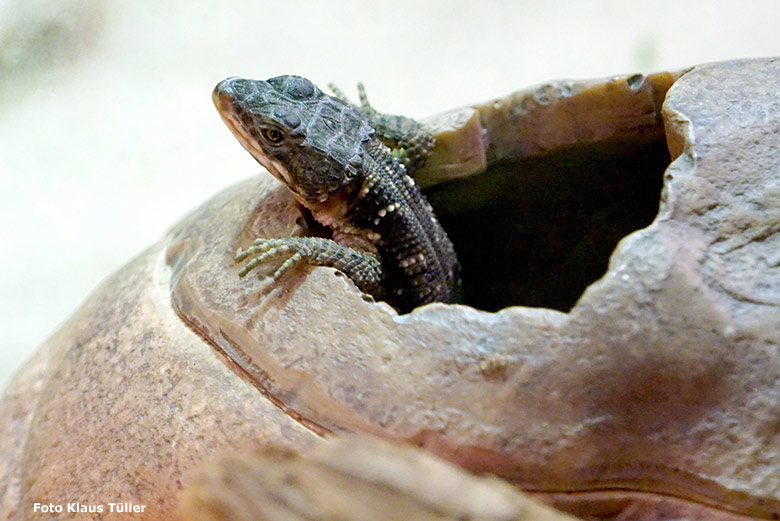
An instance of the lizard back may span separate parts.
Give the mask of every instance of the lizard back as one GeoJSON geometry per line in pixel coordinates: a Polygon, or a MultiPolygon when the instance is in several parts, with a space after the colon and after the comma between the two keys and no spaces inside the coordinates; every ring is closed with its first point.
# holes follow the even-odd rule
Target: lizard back
{"type": "MultiPolygon", "coordinates": [[[[297,76],[280,76],[264,81],[229,78],[216,86],[213,97],[221,116],[245,148],[278,179],[287,185],[302,206],[310,212],[313,218],[332,232],[332,240],[340,247],[292,238],[285,244],[257,241],[251,255],[264,261],[282,250],[291,251],[296,260],[341,269],[363,290],[405,312],[428,302],[454,302],[460,299],[460,282],[456,256],[452,245],[427,202],[402,163],[382,139],[402,149],[405,141],[398,133],[390,137],[380,135],[365,112],[341,99],[324,93],[307,79],[297,76]]],[[[409,135],[409,142],[420,143],[420,135],[409,135]]],[[[409,128],[420,129],[421,125],[414,122],[409,128]]]]}

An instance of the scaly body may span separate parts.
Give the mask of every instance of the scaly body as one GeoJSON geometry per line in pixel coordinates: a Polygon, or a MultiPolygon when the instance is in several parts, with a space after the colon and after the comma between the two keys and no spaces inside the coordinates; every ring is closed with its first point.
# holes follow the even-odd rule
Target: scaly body
{"type": "Polygon", "coordinates": [[[242,276],[271,258],[285,258],[268,282],[276,281],[287,269],[302,261],[337,268],[350,277],[361,290],[389,303],[403,313],[428,302],[451,302],[459,300],[460,286],[456,257],[452,245],[427,202],[410,176],[404,161],[413,169],[422,165],[433,147],[433,138],[421,125],[407,118],[381,115],[369,107],[361,87],[362,107],[353,106],[343,99],[325,94],[308,80],[297,76],[282,76],[263,81],[229,78],[215,87],[213,98],[223,119],[245,148],[264,166],[290,189],[300,204],[310,212],[313,218],[331,231],[331,238],[295,237],[256,240],[252,246],[237,256],[239,262],[248,261],[241,271],[242,276]]]}

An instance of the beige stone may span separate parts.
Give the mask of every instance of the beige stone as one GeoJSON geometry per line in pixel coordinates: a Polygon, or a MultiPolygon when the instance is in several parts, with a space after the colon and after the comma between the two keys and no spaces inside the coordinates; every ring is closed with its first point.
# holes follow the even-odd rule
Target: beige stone
{"type": "MultiPolygon", "coordinates": [[[[432,304],[400,317],[386,304],[368,302],[349,281],[330,268],[303,269],[265,290],[257,277],[239,281],[232,254],[259,235],[280,236],[303,232],[289,196],[265,175],[229,188],[185,218],[163,239],[107,281],[39,351],[9,387],[0,405],[0,489],[4,517],[27,519],[34,502],[104,502],[118,500],[149,504],[149,519],[172,518],[176,495],[192,468],[211,452],[271,443],[301,450],[331,432],[358,431],[396,440],[411,440],[470,470],[491,472],[583,517],[674,516],[690,519],[780,516],[780,181],[778,86],[780,62],[765,59],[700,66],[679,75],[615,78],[583,88],[541,90],[474,107],[486,132],[478,138],[452,130],[454,139],[478,148],[451,157],[438,149],[437,164],[469,164],[475,171],[501,160],[553,153],[576,144],[635,143],[665,137],[674,159],[665,174],[660,213],[650,225],[622,239],[605,272],[567,312],[516,306],[492,314],[464,305],[432,304]]],[[[474,113],[459,120],[474,132],[474,113]]]]}

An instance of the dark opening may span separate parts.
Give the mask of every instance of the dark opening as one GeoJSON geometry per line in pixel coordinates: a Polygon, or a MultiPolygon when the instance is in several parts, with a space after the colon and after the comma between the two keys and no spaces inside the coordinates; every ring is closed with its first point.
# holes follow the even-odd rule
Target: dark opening
{"type": "Polygon", "coordinates": [[[512,305],[543,307],[567,311],[574,305],[588,285],[597,280],[606,272],[610,255],[621,238],[650,224],[657,215],[664,171],[671,161],[666,143],[662,138],[651,141],[627,140],[574,147],[534,157],[494,164],[483,174],[428,188],[425,193],[455,247],[461,264],[466,304],[484,310],[493,311],[512,305]]]}

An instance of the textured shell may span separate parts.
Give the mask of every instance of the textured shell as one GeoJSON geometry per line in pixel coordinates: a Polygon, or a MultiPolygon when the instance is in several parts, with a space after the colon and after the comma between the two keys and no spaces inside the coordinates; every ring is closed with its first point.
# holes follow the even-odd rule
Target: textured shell
{"type": "MultiPolygon", "coordinates": [[[[491,165],[526,157],[550,157],[579,144],[662,142],[673,160],[664,172],[660,208],[649,224],[620,240],[602,277],[588,287],[566,311],[516,306],[492,313],[465,306],[429,305],[401,317],[385,304],[366,302],[350,283],[331,269],[304,270],[267,294],[260,291],[259,281],[239,282],[231,259],[235,249],[258,235],[286,235],[301,232],[292,198],[267,176],[250,179],[219,194],[172,229],[167,236],[107,281],[40,350],[8,388],[0,406],[1,514],[31,511],[32,502],[100,502],[109,497],[128,497],[155,507],[147,519],[173,519],[177,493],[188,472],[211,452],[273,443],[300,450],[329,432],[356,431],[418,443],[466,468],[494,473],[582,516],[609,517],[619,515],[723,519],[780,517],[780,383],[780,234],[778,113],[772,86],[780,80],[780,62],[767,59],[699,66],[685,73],[550,84],[439,117],[437,153],[424,172],[427,185],[458,176],[464,179],[431,190],[491,179],[491,165]]],[[[469,200],[485,205],[477,191],[469,200]]]]}

